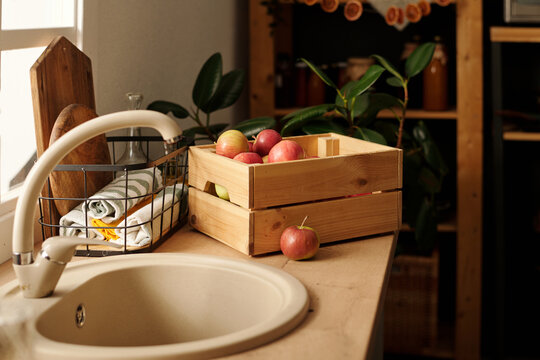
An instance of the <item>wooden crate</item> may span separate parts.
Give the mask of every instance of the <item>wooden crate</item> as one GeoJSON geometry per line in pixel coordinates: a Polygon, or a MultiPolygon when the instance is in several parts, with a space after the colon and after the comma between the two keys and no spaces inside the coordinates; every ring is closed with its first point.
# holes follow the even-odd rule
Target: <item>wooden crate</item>
{"type": "Polygon", "coordinates": [[[215,154],[215,145],[192,146],[189,151],[189,223],[196,229],[249,255],[256,255],[280,250],[279,241],[282,230],[291,225],[299,225],[305,216],[309,216],[307,225],[316,228],[323,243],[393,231],[401,226],[402,151],[397,149],[336,134],[331,133],[287,138],[298,142],[306,151],[307,155],[320,157],[287,162],[267,164],[246,164],[215,154]],[[231,202],[215,197],[214,184],[219,184],[228,190],[231,202]]]}
{"type": "Polygon", "coordinates": [[[401,353],[418,355],[429,354],[431,349],[436,348],[438,335],[438,295],[439,273],[439,253],[436,249],[430,256],[400,255],[394,259],[385,302],[384,319],[384,347],[386,352],[393,353],[401,353]]]}

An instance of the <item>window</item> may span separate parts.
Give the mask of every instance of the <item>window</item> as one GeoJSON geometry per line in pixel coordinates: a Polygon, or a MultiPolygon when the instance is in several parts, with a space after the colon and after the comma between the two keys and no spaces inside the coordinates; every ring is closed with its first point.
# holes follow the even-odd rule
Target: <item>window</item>
{"type": "Polygon", "coordinates": [[[25,176],[35,160],[35,144],[34,125],[29,70],[39,56],[55,36],[62,35],[80,47],[81,43],[80,25],[78,19],[78,9],[82,9],[82,0],[0,0],[1,21],[0,26],[0,202],[5,203],[7,199],[13,197],[13,190],[24,181],[25,176]]]}
{"type": "Polygon", "coordinates": [[[36,148],[33,111],[30,82],[30,68],[50,42],[57,36],[62,35],[81,48],[82,44],[82,18],[83,0],[0,0],[0,264],[11,256],[11,232],[15,205],[20,185],[34,162],[36,148]]]}

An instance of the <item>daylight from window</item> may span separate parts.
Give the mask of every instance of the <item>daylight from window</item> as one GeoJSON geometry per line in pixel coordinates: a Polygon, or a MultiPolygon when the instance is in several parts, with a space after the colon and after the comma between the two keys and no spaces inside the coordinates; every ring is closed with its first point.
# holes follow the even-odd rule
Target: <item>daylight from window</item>
{"type": "Polygon", "coordinates": [[[24,1],[18,0],[2,0],[2,30],[29,29],[55,28],[60,27],[70,27],[74,26],[74,12],[75,0],[28,0],[24,1]]]}
{"type": "Polygon", "coordinates": [[[26,174],[34,163],[36,147],[34,127],[34,120],[30,80],[30,69],[42,53],[47,45],[55,36],[55,31],[51,32],[46,29],[56,29],[75,28],[75,0],[0,0],[1,10],[0,51],[0,185],[1,201],[5,200],[5,194],[23,182],[26,174]],[[30,43],[37,47],[28,48],[30,43]]]}

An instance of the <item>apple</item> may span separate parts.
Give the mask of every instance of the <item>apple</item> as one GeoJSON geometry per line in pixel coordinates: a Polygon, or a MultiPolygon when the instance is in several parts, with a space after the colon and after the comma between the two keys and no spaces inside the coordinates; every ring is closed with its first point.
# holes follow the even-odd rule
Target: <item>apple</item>
{"type": "Polygon", "coordinates": [[[215,186],[215,190],[218,197],[224,200],[230,201],[229,195],[227,189],[224,187],[220,185],[216,184],[214,184],[215,186]]]}
{"type": "Polygon", "coordinates": [[[312,227],[304,226],[307,216],[306,217],[300,226],[288,226],[283,232],[280,239],[280,246],[283,254],[292,260],[304,260],[312,258],[317,253],[320,243],[320,238],[316,231],[312,227]]]}
{"type": "Polygon", "coordinates": [[[253,151],[258,153],[260,156],[264,156],[268,154],[274,145],[282,141],[280,134],[276,131],[272,129],[265,129],[258,133],[253,146],[253,151]]]}
{"type": "Polygon", "coordinates": [[[254,152],[253,147],[253,142],[248,142],[248,147],[249,145],[248,151],[250,152],[254,152]]]}
{"type": "Polygon", "coordinates": [[[276,162],[296,160],[305,158],[305,152],[303,148],[297,143],[291,140],[283,140],[273,146],[268,155],[268,162],[271,163],[276,162]]]}
{"type": "Polygon", "coordinates": [[[232,159],[235,160],[240,161],[244,163],[250,164],[257,163],[263,163],[263,161],[260,155],[254,152],[243,152],[238,154],[232,159]]]}
{"type": "Polygon", "coordinates": [[[266,155],[262,157],[263,163],[268,163],[268,155],[266,155]]]}
{"type": "Polygon", "coordinates": [[[221,134],[218,139],[216,145],[216,154],[225,156],[231,158],[242,152],[247,152],[249,148],[249,143],[247,139],[244,134],[237,130],[228,130],[221,134]]]}

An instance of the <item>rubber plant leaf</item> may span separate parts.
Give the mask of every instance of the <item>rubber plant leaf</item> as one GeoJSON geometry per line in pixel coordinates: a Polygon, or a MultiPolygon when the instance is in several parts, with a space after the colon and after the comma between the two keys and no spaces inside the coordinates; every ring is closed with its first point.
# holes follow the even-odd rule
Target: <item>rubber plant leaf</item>
{"type": "Polygon", "coordinates": [[[337,87],[331,79],[319,68],[315,65],[313,64],[309,61],[303,58],[300,58],[300,60],[307,64],[310,69],[326,84],[331,87],[337,90],[338,89],[337,87]]]}
{"type": "Polygon", "coordinates": [[[363,126],[367,126],[373,122],[376,118],[379,112],[384,109],[392,109],[400,113],[402,105],[399,99],[391,95],[384,93],[375,93],[370,95],[369,100],[369,104],[366,110],[362,113],[358,122],[358,125],[363,126]]]}
{"type": "Polygon", "coordinates": [[[358,80],[353,82],[354,84],[347,95],[348,100],[355,98],[363,93],[371,87],[377,80],[385,70],[384,68],[378,65],[371,65],[368,69],[364,75],[358,80]]]}
{"type": "Polygon", "coordinates": [[[194,103],[197,107],[202,108],[206,105],[211,98],[218,87],[222,77],[222,58],[220,53],[214,53],[203,65],[197,77],[192,93],[192,98],[194,103]]]}
{"type": "MultiPolygon", "coordinates": [[[[203,135],[208,136],[208,134],[205,128],[200,126],[196,126],[185,130],[183,131],[183,135],[189,137],[193,137],[196,135],[203,135]]],[[[226,128],[229,124],[225,123],[221,123],[217,124],[213,124],[208,127],[208,129],[212,134],[216,135],[218,134],[226,128]]]]}
{"type": "Polygon", "coordinates": [[[437,228],[436,213],[434,205],[428,198],[424,198],[419,211],[418,214],[415,225],[415,238],[418,250],[422,252],[430,252],[434,246],[437,233],[437,228]]]}
{"type": "Polygon", "coordinates": [[[424,70],[424,69],[430,62],[433,56],[435,48],[435,43],[431,42],[427,42],[417,47],[411,54],[407,59],[405,63],[405,72],[408,78],[412,78],[424,70]]]}
{"type": "Polygon", "coordinates": [[[151,103],[147,107],[147,109],[157,111],[165,114],[172,113],[176,117],[182,119],[189,117],[189,112],[183,107],[177,104],[171,102],[159,100],[151,103]]]}
{"type": "Polygon", "coordinates": [[[403,82],[403,78],[400,73],[396,70],[394,66],[383,57],[379,55],[370,55],[374,58],[388,71],[402,82],[403,82]]]}
{"type": "Polygon", "coordinates": [[[232,127],[232,128],[240,131],[249,139],[257,135],[261,131],[267,129],[271,129],[275,128],[276,124],[276,120],[272,117],[258,117],[243,121],[239,123],[232,127]]]}
{"type": "Polygon", "coordinates": [[[384,145],[387,145],[386,139],[379,133],[377,131],[369,129],[364,127],[365,128],[356,127],[354,132],[353,135],[355,138],[368,141],[384,145]]]}
{"type": "Polygon", "coordinates": [[[439,174],[445,176],[448,172],[448,168],[444,160],[441,155],[439,150],[436,144],[433,140],[428,130],[423,121],[419,121],[413,129],[413,136],[415,140],[419,143],[422,148],[426,162],[434,169],[439,172],[439,174]]]}
{"type": "Polygon", "coordinates": [[[222,78],[215,92],[212,96],[208,103],[200,108],[206,113],[210,113],[214,111],[228,107],[235,103],[241,95],[245,82],[245,72],[241,69],[237,69],[225,74],[222,78]]]}
{"type": "Polygon", "coordinates": [[[302,129],[303,132],[308,135],[315,134],[329,133],[331,132],[339,134],[345,135],[346,131],[345,127],[344,127],[337,123],[329,120],[319,119],[321,120],[315,120],[308,123],[303,126],[302,129]]]}
{"type": "Polygon", "coordinates": [[[403,87],[404,84],[403,83],[400,79],[394,76],[387,78],[386,81],[387,84],[393,87],[403,87]]]}
{"type": "MultiPolygon", "coordinates": [[[[369,104],[369,99],[370,93],[366,92],[356,97],[353,108],[355,117],[361,114],[368,108],[369,104]]],[[[336,95],[335,103],[336,105],[336,109],[344,116],[346,117],[345,104],[342,98],[338,95],[336,95]]],[[[341,92],[347,99],[347,95],[351,90],[355,83],[351,81],[346,84],[342,87],[341,92]]],[[[349,102],[349,100],[346,101],[349,102]]],[[[347,105],[350,106],[350,104],[347,105]]]]}
{"type": "Polygon", "coordinates": [[[321,116],[330,111],[334,110],[337,106],[334,104],[322,104],[302,109],[287,115],[288,116],[283,117],[282,122],[286,122],[281,131],[281,135],[284,136],[290,135],[295,130],[301,127],[308,122],[308,121],[321,116]]]}

